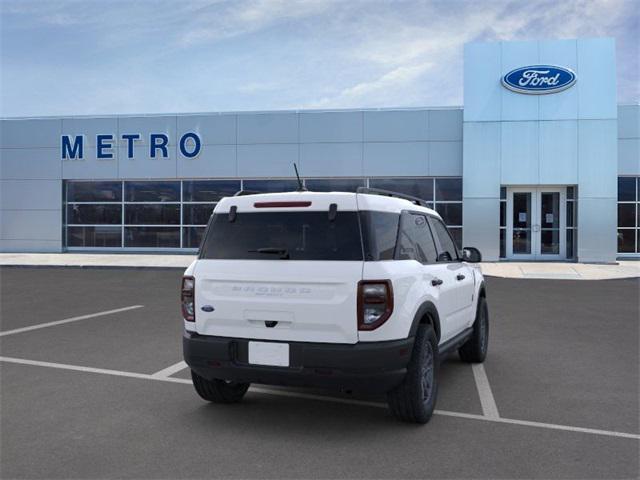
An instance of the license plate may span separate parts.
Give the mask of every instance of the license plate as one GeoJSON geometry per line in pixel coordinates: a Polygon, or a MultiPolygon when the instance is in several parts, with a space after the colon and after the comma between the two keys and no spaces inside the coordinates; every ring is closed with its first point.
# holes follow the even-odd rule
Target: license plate
{"type": "Polygon", "coordinates": [[[289,343],[258,342],[250,341],[248,345],[248,360],[250,364],[286,367],[289,367],[289,343]]]}

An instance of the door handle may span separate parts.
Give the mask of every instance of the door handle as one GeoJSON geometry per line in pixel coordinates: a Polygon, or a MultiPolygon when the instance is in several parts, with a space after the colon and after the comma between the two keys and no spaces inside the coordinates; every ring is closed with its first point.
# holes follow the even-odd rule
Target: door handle
{"type": "Polygon", "coordinates": [[[456,277],[457,280],[460,281],[464,280],[466,278],[465,275],[461,274],[458,274],[456,277]]]}
{"type": "Polygon", "coordinates": [[[438,278],[434,278],[431,282],[432,286],[439,286],[439,285],[443,284],[443,280],[442,280],[438,278]]]}

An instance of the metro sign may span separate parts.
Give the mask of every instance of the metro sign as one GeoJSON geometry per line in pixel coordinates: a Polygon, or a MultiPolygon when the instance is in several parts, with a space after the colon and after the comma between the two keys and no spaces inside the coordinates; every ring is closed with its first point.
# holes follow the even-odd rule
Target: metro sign
{"type": "MultiPolygon", "coordinates": [[[[84,157],[85,135],[62,135],[61,140],[61,160],[82,160],[84,157]]],[[[180,138],[178,144],[180,154],[187,158],[195,158],[200,152],[202,144],[200,137],[195,132],[186,132],[180,138]]],[[[151,133],[148,138],[149,158],[169,158],[168,150],[169,136],[164,133],[151,133]]],[[[114,134],[96,134],[96,159],[108,160],[114,158],[113,150],[118,146],[114,134]]],[[[134,159],[135,153],[134,145],[142,139],[141,133],[127,133],[120,135],[121,144],[126,146],[127,158],[134,159]]]]}
{"type": "Polygon", "coordinates": [[[571,70],[564,67],[549,65],[534,65],[532,66],[520,67],[509,72],[502,77],[502,85],[508,89],[518,93],[531,94],[545,94],[556,93],[571,87],[576,81],[576,74],[571,70]]]}

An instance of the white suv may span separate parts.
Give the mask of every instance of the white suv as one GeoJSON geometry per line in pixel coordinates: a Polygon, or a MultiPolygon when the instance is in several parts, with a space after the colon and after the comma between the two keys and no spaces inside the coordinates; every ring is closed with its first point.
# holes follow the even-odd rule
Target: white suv
{"type": "Polygon", "coordinates": [[[182,281],[182,308],[185,329],[183,341],[185,362],[191,367],[194,388],[203,399],[219,403],[240,402],[251,383],[279,385],[329,387],[349,391],[386,392],[391,412],[401,420],[427,423],[436,403],[439,361],[456,348],[464,362],[482,362],[487,354],[488,314],[484,282],[480,269],[466,262],[480,262],[480,252],[470,247],[460,252],[439,215],[418,199],[385,191],[360,188],[357,193],[296,192],[242,195],[224,198],[216,206],[203,239],[198,259],[189,266],[182,281]]]}

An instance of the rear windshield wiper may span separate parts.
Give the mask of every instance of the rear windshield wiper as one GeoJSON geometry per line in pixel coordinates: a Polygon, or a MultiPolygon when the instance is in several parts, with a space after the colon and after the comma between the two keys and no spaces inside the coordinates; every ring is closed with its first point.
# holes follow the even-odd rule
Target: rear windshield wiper
{"type": "Polygon", "coordinates": [[[281,259],[289,259],[290,257],[288,250],[284,248],[272,247],[263,247],[265,248],[260,248],[253,250],[248,250],[248,252],[256,253],[271,254],[279,254],[281,259]]]}

